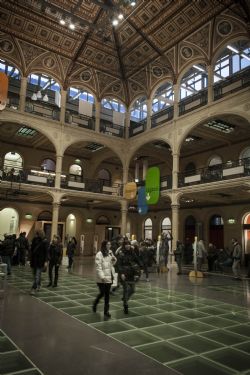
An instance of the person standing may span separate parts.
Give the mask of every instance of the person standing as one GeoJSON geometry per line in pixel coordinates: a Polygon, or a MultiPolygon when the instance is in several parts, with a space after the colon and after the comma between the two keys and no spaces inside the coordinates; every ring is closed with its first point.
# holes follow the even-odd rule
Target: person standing
{"type": "Polygon", "coordinates": [[[240,244],[238,243],[237,239],[233,238],[232,241],[233,247],[233,251],[232,255],[233,261],[232,270],[234,275],[234,279],[237,280],[241,280],[240,273],[240,265],[242,254],[242,249],[240,244]]]}
{"type": "Polygon", "coordinates": [[[26,260],[26,255],[29,250],[29,244],[28,240],[26,236],[26,232],[21,232],[17,241],[18,260],[18,264],[20,264],[23,266],[25,266],[26,260]]]}
{"type": "Polygon", "coordinates": [[[45,235],[44,231],[40,230],[36,232],[35,236],[32,241],[30,255],[30,265],[33,270],[33,273],[34,279],[31,291],[31,294],[34,295],[36,291],[39,291],[41,284],[41,274],[43,270],[47,267],[48,253],[48,248],[49,244],[45,236],[45,235]]]}
{"type": "Polygon", "coordinates": [[[116,258],[113,254],[111,250],[111,242],[104,240],[101,245],[101,248],[99,252],[97,252],[95,259],[96,272],[97,284],[99,289],[99,293],[96,298],[93,304],[93,312],[97,312],[97,306],[101,298],[104,297],[104,317],[109,318],[112,316],[109,312],[109,308],[110,290],[112,282],[113,276],[112,278],[112,273],[113,267],[116,262],[116,258]]]}
{"type": "Polygon", "coordinates": [[[68,267],[67,267],[69,271],[71,270],[73,262],[74,254],[75,256],[76,244],[75,239],[74,237],[70,237],[67,247],[66,255],[68,256],[68,267]]]}
{"type": "Polygon", "coordinates": [[[53,286],[51,287],[57,287],[58,279],[59,268],[62,260],[63,254],[63,247],[61,241],[60,236],[56,235],[54,235],[53,240],[49,247],[48,251],[49,269],[49,285],[48,283],[47,287],[53,286]],[[55,270],[54,281],[53,283],[53,269],[55,270]]]}
{"type": "Polygon", "coordinates": [[[168,264],[168,259],[170,246],[169,244],[172,240],[173,238],[170,232],[169,231],[166,233],[162,233],[161,238],[162,236],[161,242],[160,253],[161,255],[164,259],[164,265],[167,270],[169,270],[167,266],[168,264]]]}
{"type": "Polygon", "coordinates": [[[4,236],[4,240],[2,243],[1,249],[1,253],[2,261],[7,264],[7,275],[11,275],[11,260],[14,253],[15,247],[15,241],[12,235],[9,235],[5,234],[4,236]]]}
{"type": "Polygon", "coordinates": [[[214,263],[218,256],[217,253],[216,247],[211,243],[209,243],[208,248],[207,261],[208,259],[208,272],[212,272],[214,267],[214,263]]]}
{"type": "Polygon", "coordinates": [[[117,261],[117,267],[120,280],[123,287],[123,301],[124,313],[128,315],[128,302],[130,298],[135,292],[135,282],[139,277],[142,271],[143,267],[140,260],[134,251],[134,250],[129,241],[124,241],[118,256],[117,261]]]}
{"type": "Polygon", "coordinates": [[[176,245],[176,249],[174,253],[175,257],[175,261],[176,261],[178,267],[178,271],[177,275],[181,275],[182,273],[182,261],[184,254],[184,245],[181,243],[182,242],[177,240],[176,245]]]}
{"type": "Polygon", "coordinates": [[[197,270],[201,272],[202,268],[202,265],[207,255],[207,252],[205,248],[204,242],[203,240],[199,240],[197,244],[197,270]]]}

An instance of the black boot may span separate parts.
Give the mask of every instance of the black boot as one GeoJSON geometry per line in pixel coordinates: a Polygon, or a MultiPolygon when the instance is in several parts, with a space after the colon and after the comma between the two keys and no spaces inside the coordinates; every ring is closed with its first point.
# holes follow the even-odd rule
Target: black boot
{"type": "Polygon", "coordinates": [[[124,313],[127,314],[128,314],[128,305],[124,305],[124,313]]]}
{"type": "Polygon", "coordinates": [[[104,316],[108,318],[111,318],[111,314],[109,312],[109,305],[105,305],[104,308],[104,316]]]}

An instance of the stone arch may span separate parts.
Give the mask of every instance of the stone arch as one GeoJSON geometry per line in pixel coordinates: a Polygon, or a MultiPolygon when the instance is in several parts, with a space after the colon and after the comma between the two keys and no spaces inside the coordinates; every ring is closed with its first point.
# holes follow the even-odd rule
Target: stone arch
{"type": "Polygon", "coordinates": [[[152,101],[156,92],[163,84],[168,83],[172,83],[170,84],[174,85],[174,81],[172,77],[170,78],[166,77],[162,79],[155,84],[151,87],[151,92],[149,98],[152,101]]]}
{"type": "Polygon", "coordinates": [[[29,68],[25,73],[25,77],[26,75],[27,77],[32,74],[44,74],[48,76],[48,77],[53,79],[58,83],[60,87],[60,92],[63,88],[63,85],[60,77],[58,77],[50,71],[42,68],[37,69],[36,67],[33,71],[32,66],[30,70],[29,68]]]}
{"type": "Polygon", "coordinates": [[[104,95],[100,97],[100,101],[102,101],[104,99],[111,99],[109,100],[115,99],[126,108],[124,109],[127,110],[127,105],[124,100],[123,100],[118,96],[115,94],[113,95],[112,93],[112,97],[110,94],[105,95],[104,93],[104,95]]]}
{"type": "Polygon", "coordinates": [[[197,64],[201,64],[206,66],[206,68],[207,68],[208,63],[206,59],[202,59],[199,57],[195,59],[191,61],[193,62],[188,62],[186,65],[182,67],[178,74],[177,81],[177,85],[179,86],[184,75],[191,69],[193,65],[197,64]]]}
{"type": "Polygon", "coordinates": [[[5,56],[0,55],[0,59],[1,59],[6,63],[12,65],[20,72],[20,76],[23,77],[24,75],[22,68],[22,66],[17,64],[17,61],[11,59],[11,56],[5,56]]]}
{"type": "Polygon", "coordinates": [[[78,81],[70,81],[67,86],[66,89],[68,90],[70,87],[82,90],[82,91],[86,91],[90,93],[94,98],[94,105],[98,100],[97,95],[93,88],[92,88],[85,84],[81,83],[78,81]]]}
{"type": "Polygon", "coordinates": [[[233,43],[237,42],[241,40],[245,40],[250,42],[249,36],[246,34],[242,34],[234,37],[230,36],[223,40],[223,44],[222,42],[213,52],[212,58],[211,60],[211,64],[213,67],[214,68],[216,62],[222,53],[223,51],[229,43],[233,43]]]}

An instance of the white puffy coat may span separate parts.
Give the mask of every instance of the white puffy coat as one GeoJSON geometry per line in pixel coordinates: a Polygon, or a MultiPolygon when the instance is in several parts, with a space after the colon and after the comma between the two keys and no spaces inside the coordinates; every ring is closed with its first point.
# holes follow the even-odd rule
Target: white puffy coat
{"type": "Polygon", "coordinates": [[[113,271],[113,266],[116,262],[116,259],[113,254],[111,250],[108,256],[104,257],[101,251],[99,251],[96,255],[95,259],[96,271],[96,275],[97,283],[101,283],[105,282],[106,283],[112,283],[112,274],[114,270],[113,271]]]}

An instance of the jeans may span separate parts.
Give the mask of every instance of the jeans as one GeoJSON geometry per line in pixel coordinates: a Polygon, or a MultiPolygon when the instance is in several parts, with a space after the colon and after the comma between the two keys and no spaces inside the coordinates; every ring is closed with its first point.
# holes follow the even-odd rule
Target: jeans
{"type": "Polygon", "coordinates": [[[58,278],[59,265],[55,264],[53,264],[49,263],[49,281],[51,285],[53,283],[54,286],[57,286],[58,278]],[[53,281],[53,269],[55,266],[55,271],[54,284],[53,281]]]}
{"type": "Polygon", "coordinates": [[[99,289],[99,293],[96,298],[93,305],[95,306],[93,307],[97,307],[98,304],[101,298],[104,296],[104,313],[108,313],[109,311],[109,303],[110,293],[111,283],[97,283],[99,289]]]}
{"type": "Polygon", "coordinates": [[[11,273],[11,257],[8,255],[4,255],[6,256],[2,256],[2,260],[4,264],[5,262],[7,265],[7,274],[10,275],[11,273]]]}
{"type": "Polygon", "coordinates": [[[68,257],[68,269],[71,269],[73,262],[73,257],[68,257]]]}
{"type": "Polygon", "coordinates": [[[176,256],[176,261],[178,268],[178,273],[180,273],[181,275],[182,271],[182,258],[180,256],[176,256]]]}
{"type": "Polygon", "coordinates": [[[33,272],[34,280],[32,287],[32,289],[39,289],[41,285],[41,278],[42,268],[33,268],[33,272]]]}
{"type": "Polygon", "coordinates": [[[124,306],[128,306],[128,302],[131,296],[134,294],[135,290],[135,282],[133,281],[128,281],[124,280],[126,281],[122,281],[123,291],[123,302],[124,306]]]}

